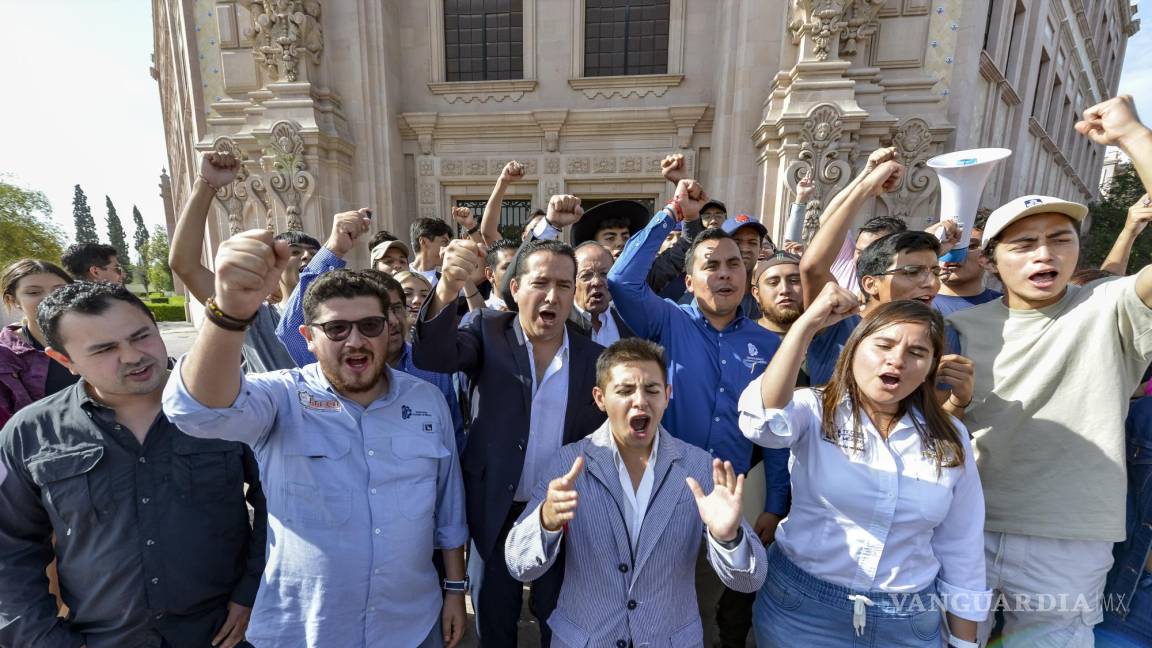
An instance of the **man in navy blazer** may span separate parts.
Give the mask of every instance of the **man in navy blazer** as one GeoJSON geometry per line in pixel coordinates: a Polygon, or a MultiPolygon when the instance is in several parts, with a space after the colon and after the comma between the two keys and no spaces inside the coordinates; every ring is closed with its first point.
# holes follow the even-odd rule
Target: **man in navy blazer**
{"type": "Polygon", "coordinates": [[[738,591],[756,592],[766,578],[765,550],[741,513],[743,475],[735,476],[732,465],[670,435],[659,424],[671,392],[663,349],[641,338],[616,342],[603,353],[597,363],[596,402],[609,418],[593,435],[562,448],[534,490],[531,502],[506,538],[505,555],[509,571],[519,580],[531,581],[546,573],[560,558],[561,539],[565,548],[565,576],[557,607],[548,620],[555,647],[612,646],[701,646],[704,633],[696,599],[695,575],[700,543],[706,541],[708,561],[726,586],[738,591]]]}
{"type": "MultiPolygon", "coordinates": [[[[596,359],[603,348],[580,334],[569,335],[566,321],[573,305],[576,264],[571,247],[556,241],[532,241],[522,249],[520,262],[508,271],[514,274],[508,295],[518,304],[518,313],[480,310],[460,329],[455,302],[464,280],[484,262],[478,245],[459,239],[445,249],[441,280],[415,327],[412,356],[417,367],[444,372],[464,372],[475,387],[479,402],[461,458],[468,523],[473,543],[468,566],[481,645],[503,648],[515,648],[523,585],[512,578],[505,567],[504,538],[531,496],[532,488],[562,445],[576,441],[601,424],[605,417],[592,400],[596,359]]],[[[563,572],[560,567],[543,576],[532,588],[531,606],[538,619],[546,619],[555,605],[563,572]]],[[[553,197],[550,214],[579,203],[574,197],[553,197]]],[[[549,646],[550,634],[541,622],[542,646],[549,646]]]]}

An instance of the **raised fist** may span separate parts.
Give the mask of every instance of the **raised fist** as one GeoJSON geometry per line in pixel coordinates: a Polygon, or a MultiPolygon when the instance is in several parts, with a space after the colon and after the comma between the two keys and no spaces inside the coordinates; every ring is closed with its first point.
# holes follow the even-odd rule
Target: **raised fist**
{"type": "Polygon", "coordinates": [[[456,239],[451,241],[443,251],[441,270],[441,279],[437,286],[438,293],[441,287],[445,288],[446,301],[454,299],[466,281],[475,276],[484,267],[484,251],[478,243],[465,239],[456,239]]]}
{"type": "Polygon", "coordinates": [[[452,207],[452,217],[457,224],[465,230],[469,230],[476,225],[476,219],[472,210],[467,207],[452,207]]]}
{"type": "Polygon", "coordinates": [[[708,202],[708,197],[699,182],[693,179],[682,179],[678,182],[673,201],[679,206],[679,216],[685,221],[692,221],[698,219],[701,208],[708,202]]]}
{"type": "Polygon", "coordinates": [[[672,154],[665,157],[661,162],[661,175],[668,181],[675,184],[686,177],[685,166],[685,159],[683,154],[672,154]]]}
{"type": "Polygon", "coordinates": [[[274,241],[274,234],[262,228],[239,233],[222,242],[215,257],[215,302],[225,314],[238,319],[246,319],[254,314],[269,295],[277,288],[282,272],[293,259],[287,241],[274,241]]]}
{"type": "Polygon", "coordinates": [[[359,210],[340,213],[334,216],[331,234],[324,246],[341,258],[352,250],[357,239],[368,231],[371,223],[371,211],[365,207],[359,210]]]}
{"type": "Polygon", "coordinates": [[[893,191],[898,187],[904,172],[905,167],[893,158],[879,164],[862,178],[861,185],[868,196],[875,197],[893,191]]]}
{"type": "Polygon", "coordinates": [[[815,184],[812,178],[812,172],[810,169],[798,183],[795,202],[799,204],[806,204],[810,201],[815,189],[815,184]]]}
{"type": "Polygon", "coordinates": [[[886,147],[874,151],[869,155],[864,168],[859,176],[863,177],[868,175],[878,166],[886,162],[894,160],[899,162],[898,152],[895,147],[886,147]]]}
{"type": "Polygon", "coordinates": [[[842,288],[835,281],[830,281],[824,287],[814,301],[810,304],[801,317],[812,330],[816,331],[835,324],[860,311],[861,304],[859,298],[854,294],[842,288]]]}
{"type": "Polygon", "coordinates": [[[1141,123],[1130,95],[1122,95],[1107,100],[1084,111],[1082,120],[1075,124],[1076,131],[1098,144],[1119,146],[1123,149],[1137,137],[1148,134],[1150,130],[1141,123]]]}
{"type": "Polygon", "coordinates": [[[1151,221],[1152,223],[1152,200],[1146,192],[1135,204],[1129,208],[1125,228],[1135,235],[1140,235],[1151,221]]]}
{"type": "Polygon", "coordinates": [[[549,201],[546,218],[549,223],[557,228],[563,228],[578,222],[584,213],[580,198],[572,195],[553,195],[549,201]]]}
{"type": "Polygon", "coordinates": [[[507,163],[502,170],[499,178],[499,182],[507,184],[517,181],[523,178],[525,174],[525,170],[524,165],[514,160],[507,163]]]}
{"type": "Polygon", "coordinates": [[[240,169],[241,163],[232,154],[218,151],[211,151],[202,155],[199,175],[209,186],[215,190],[225,186],[234,181],[240,169]]]}

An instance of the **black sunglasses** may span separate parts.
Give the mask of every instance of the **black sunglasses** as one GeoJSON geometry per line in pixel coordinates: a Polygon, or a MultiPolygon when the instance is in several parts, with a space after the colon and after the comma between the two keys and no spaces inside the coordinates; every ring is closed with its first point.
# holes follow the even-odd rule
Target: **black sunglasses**
{"type": "Polygon", "coordinates": [[[371,316],[355,321],[337,320],[321,323],[312,323],[307,326],[320,328],[328,339],[332,341],[342,341],[348,338],[351,334],[353,327],[357,328],[364,337],[373,338],[380,336],[385,330],[388,324],[387,318],[380,316],[371,316]]]}

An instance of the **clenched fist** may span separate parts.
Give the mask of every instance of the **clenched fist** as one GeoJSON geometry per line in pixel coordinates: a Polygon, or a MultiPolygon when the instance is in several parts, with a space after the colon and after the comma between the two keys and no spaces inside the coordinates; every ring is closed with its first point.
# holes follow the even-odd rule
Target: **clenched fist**
{"type": "Polygon", "coordinates": [[[578,501],[578,493],[575,488],[576,480],[582,470],[584,461],[582,454],[575,459],[568,473],[551,481],[548,486],[547,496],[540,509],[541,523],[545,530],[554,532],[560,530],[566,524],[574,519],[578,501]]]}
{"type": "Polygon", "coordinates": [[[563,228],[578,222],[584,213],[580,198],[572,195],[553,195],[549,201],[546,218],[548,222],[557,228],[563,228]]]}
{"type": "Polygon", "coordinates": [[[474,213],[469,207],[452,207],[452,218],[459,226],[465,230],[470,230],[476,225],[476,219],[474,213]]]}
{"type": "Polygon", "coordinates": [[[675,184],[686,177],[685,160],[684,155],[679,153],[666,156],[661,162],[661,175],[668,181],[675,184]]]}
{"type": "Polygon", "coordinates": [[[211,151],[202,155],[199,176],[214,190],[225,186],[233,182],[239,171],[241,163],[232,154],[218,151],[211,151]]]}
{"type": "Polygon", "coordinates": [[[441,278],[437,286],[437,293],[444,298],[445,303],[453,300],[467,281],[484,267],[484,251],[480,245],[475,242],[465,239],[457,239],[451,241],[448,246],[444,248],[441,269],[441,278]]]}
{"type": "Polygon", "coordinates": [[[1075,130],[1082,135],[1087,137],[1097,144],[1118,146],[1127,151],[1127,146],[1142,136],[1147,137],[1152,133],[1140,122],[1131,95],[1123,95],[1109,99],[1084,111],[1082,120],[1075,124],[1075,130]]]}
{"type": "Polygon", "coordinates": [[[812,178],[812,172],[810,168],[803,178],[798,182],[795,202],[799,204],[806,204],[810,201],[815,189],[815,184],[812,178]]]}
{"type": "Polygon", "coordinates": [[[894,191],[898,186],[905,170],[904,166],[895,159],[890,159],[878,164],[861,179],[860,185],[869,197],[876,197],[894,191]]]}
{"type": "Polygon", "coordinates": [[[860,311],[861,304],[859,298],[854,294],[842,288],[835,281],[830,281],[824,287],[817,297],[808,307],[797,323],[802,323],[812,331],[816,331],[835,324],[860,311]]]}
{"type": "Polygon", "coordinates": [[[215,264],[215,302],[225,314],[238,319],[246,319],[255,314],[269,294],[276,288],[282,273],[293,259],[287,241],[275,241],[272,233],[262,228],[239,233],[222,242],[217,252],[215,264]]]}
{"type": "Polygon", "coordinates": [[[699,182],[693,179],[682,179],[678,181],[673,201],[673,205],[678,217],[685,221],[693,221],[699,218],[700,210],[708,201],[708,196],[699,182]]]}
{"type": "Polygon", "coordinates": [[[498,182],[506,185],[520,180],[525,176],[525,170],[524,165],[514,160],[507,163],[502,170],[498,182]]]}
{"type": "Polygon", "coordinates": [[[338,256],[343,257],[353,248],[357,239],[369,231],[371,211],[365,207],[359,210],[340,213],[334,216],[332,228],[329,238],[324,246],[338,256]]]}

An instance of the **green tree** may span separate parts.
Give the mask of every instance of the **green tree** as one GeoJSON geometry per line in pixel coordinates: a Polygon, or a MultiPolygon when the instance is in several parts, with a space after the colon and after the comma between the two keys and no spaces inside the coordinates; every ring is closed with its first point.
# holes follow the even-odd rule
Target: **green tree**
{"type": "Polygon", "coordinates": [[[24,189],[0,179],[0,268],[20,258],[35,258],[57,262],[65,240],[63,234],[50,220],[51,206],[45,195],[38,191],[24,189]]]}
{"type": "Polygon", "coordinates": [[[169,240],[166,231],[160,226],[156,224],[150,238],[149,249],[149,257],[151,261],[149,268],[149,279],[151,284],[159,290],[168,291],[173,291],[173,283],[172,272],[168,262],[169,248],[169,240]]]}
{"type": "Polygon", "coordinates": [[[149,269],[149,234],[141,214],[137,207],[133,205],[133,220],[135,228],[134,241],[134,247],[138,255],[137,274],[137,278],[143,285],[145,292],[147,292],[150,284],[149,269]]]}
{"type": "Polygon", "coordinates": [[[73,216],[76,230],[75,239],[77,243],[98,243],[99,241],[95,223],[86,196],[78,183],[75,187],[73,203],[73,216]]]}
{"type": "MultiPolygon", "coordinates": [[[[1138,201],[1145,192],[1145,188],[1131,163],[1118,166],[1106,193],[1099,202],[1091,204],[1089,214],[1091,220],[1090,227],[1082,247],[1080,263],[1082,267],[1099,267],[1104,261],[1125,224],[1129,207],[1138,201]]],[[[1146,233],[1137,239],[1133,248],[1129,268],[1140,268],[1152,262],[1152,238],[1146,233]]]]}
{"type": "Polygon", "coordinates": [[[125,231],[120,220],[116,209],[110,198],[106,196],[107,219],[106,223],[110,244],[117,249],[117,257],[121,265],[125,270],[126,281],[131,281],[132,275],[131,258],[128,254],[129,250],[125,238],[125,231]]]}

